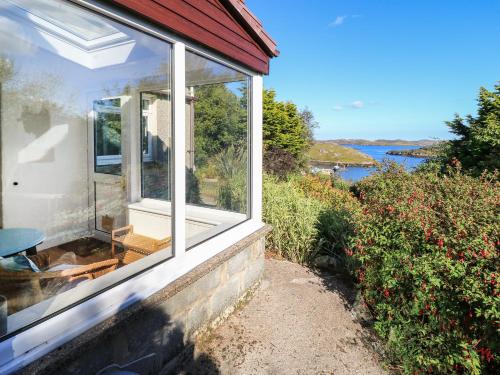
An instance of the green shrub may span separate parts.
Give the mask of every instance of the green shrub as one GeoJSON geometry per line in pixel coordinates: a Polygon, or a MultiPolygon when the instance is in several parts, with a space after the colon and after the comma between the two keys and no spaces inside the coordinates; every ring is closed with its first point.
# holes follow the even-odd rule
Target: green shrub
{"type": "Polygon", "coordinates": [[[357,220],[360,213],[360,205],[358,200],[344,187],[341,189],[334,187],[334,182],[329,176],[323,175],[306,175],[295,179],[294,182],[305,195],[320,201],[323,205],[323,209],[318,220],[318,251],[324,254],[336,256],[340,261],[345,261],[345,249],[349,244],[354,233],[357,220]]]}
{"type": "Polygon", "coordinates": [[[360,182],[357,187],[363,206],[363,218],[359,223],[359,231],[349,252],[361,264],[357,274],[365,300],[376,318],[375,329],[387,341],[388,351],[392,354],[394,362],[400,364],[404,373],[499,373],[500,324],[499,251],[499,204],[500,190],[495,178],[475,178],[453,172],[443,176],[431,171],[410,174],[392,164],[383,171],[360,182]]]}
{"type": "Polygon", "coordinates": [[[237,150],[235,147],[231,146],[215,157],[215,162],[214,162],[216,174],[219,184],[217,194],[217,207],[245,214],[247,206],[247,152],[243,149],[237,150]]]}
{"type": "Polygon", "coordinates": [[[331,255],[344,258],[344,250],[353,234],[355,213],[359,212],[359,204],[351,193],[334,188],[330,179],[309,175],[304,176],[293,176],[287,181],[280,181],[275,177],[265,177],[263,196],[264,200],[263,211],[264,221],[272,225],[273,229],[268,239],[268,246],[282,256],[290,260],[302,263],[310,262],[318,253],[331,255]]]}
{"type": "Polygon", "coordinates": [[[265,177],[263,187],[263,217],[265,222],[272,225],[273,229],[267,240],[267,246],[284,258],[300,263],[304,263],[310,260],[314,257],[318,238],[318,219],[323,207],[320,201],[312,198],[307,198],[301,190],[291,181],[279,181],[275,178],[269,177],[265,177]]]}

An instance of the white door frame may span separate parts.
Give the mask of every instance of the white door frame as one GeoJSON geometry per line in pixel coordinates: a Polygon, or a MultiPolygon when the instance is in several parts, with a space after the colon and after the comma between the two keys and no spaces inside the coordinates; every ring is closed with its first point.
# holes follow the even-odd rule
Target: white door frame
{"type": "Polygon", "coordinates": [[[110,241],[110,233],[98,229],[97,216],[97,198],[96,183],[103,183],[111,185],[116,185],[118,189],[124,189],[124,195],[126,202],[123,202],[124,206],[125,223],[127,221],[126,212],[126,205],[130,200],[130,184],[126,182],[131,180],[131,159],[130,154],[131,148],[129,145],[131,137],[130,133],[131,125],[131,115],[135,111],[130,107],[134,106],[132,96],[127,95],[117,96],[100,96],[98,92],[87,99],[89,104],[88,119],[88,174],[89,178],[88,182],[89,196],[89,228],[91,235],[102,240],[110,241]],[[111,99],[120,99],[121,127],[121,155],[111,155],[100,159],[109,161],[111,165],[121,163],[121,175],[115,175],[96,172],[97,161],[95,158],[95,127],[96,113],[93,105],[96,100],[108,100],[111,99]]]}

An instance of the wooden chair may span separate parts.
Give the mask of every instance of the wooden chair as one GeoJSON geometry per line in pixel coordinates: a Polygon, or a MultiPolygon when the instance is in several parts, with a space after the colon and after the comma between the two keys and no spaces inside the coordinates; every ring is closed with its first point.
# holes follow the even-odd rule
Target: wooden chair
{"type": "MultiPolygon", "coordinates": [[[[8,271],[0,268],[0,294],[4,295],[8,300],[8,313],[9,315],[42,301],[45,297],[39,281],[59,278],[63,278],[70,282],[81,279],[94,279],[110,272],[116,269],[118,264],[118,259],[112,259],[85,265],[78,266],[74,268],[60,271],[53,271],[35,272],[30,270],[16,271],[8,271]]],[[[38,259],[32,259],[36,264],[38,259]]]]}
{"type": "Polygon", "coordinates": [[[136,261],[155,252],[166,248],[171,245],[171,236],[160,240],[134,233],[132,224],[127,226],[122,228],[116,229],[112,231],[112,256],[120,260],[122,264],[126,265],[136,261]],[[117,244],[125,250],[117,255],[116,248],[117,244]]]}

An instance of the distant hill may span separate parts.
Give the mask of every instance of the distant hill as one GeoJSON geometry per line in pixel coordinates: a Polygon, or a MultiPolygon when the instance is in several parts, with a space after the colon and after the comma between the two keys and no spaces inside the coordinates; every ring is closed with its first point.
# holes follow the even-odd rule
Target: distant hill
{"type": "Polygon", "coordinates": [[[344,166],[371,166],[375,164],[375,160],[369,156],[355,149],[339,145],[328,141],[323,143],[319,141],[314,143],[309,152],[310,164],[317,166],[322,166],[329,167],[338,164],[344,166]]]}
{"type": "Polygon", "coordinates": [[[437,156],[442,146],[439,142],[431,145],[409,150],[391,150],[385,153],[389,155],[394,155],[410,157],[423,158],[432,158],[437,156]]]}
{"type": "Polygon", "coordinates": [[[392,146],[420,146],[420,147],[433,145],[439,141],[434,140],[426,139],[412,141],[399,139],[388,140],[386,139],[371,140],[357,139],[334,139],[332,140],[317,141],[319,142],[326,143],[333,143],[343,145],[353,144],[354,145],[369,145],[392,146]]]}

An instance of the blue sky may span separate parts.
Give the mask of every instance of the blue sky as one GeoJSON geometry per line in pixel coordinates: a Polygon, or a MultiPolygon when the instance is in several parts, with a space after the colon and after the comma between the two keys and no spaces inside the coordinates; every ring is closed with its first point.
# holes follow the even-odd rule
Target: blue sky
{"type": "Polygon", "coordinates": [[[270,76],[265,78],[265,87],[276,89],[279,100],[291,100],[302,108],[308,105],[321,125],[316,134],[316,139],[348,138],[399,138],[410,139],[451,137],[443,121],[451,119],[456,112],[462,114],[475,113],[477,92],[481,85],[491,89],[496,81],[500,81],[500,0],[323,0],[246,0],[247,5],[263,22],[266,29],[278,43],[282,55],[272,61],[270,76]]]}

